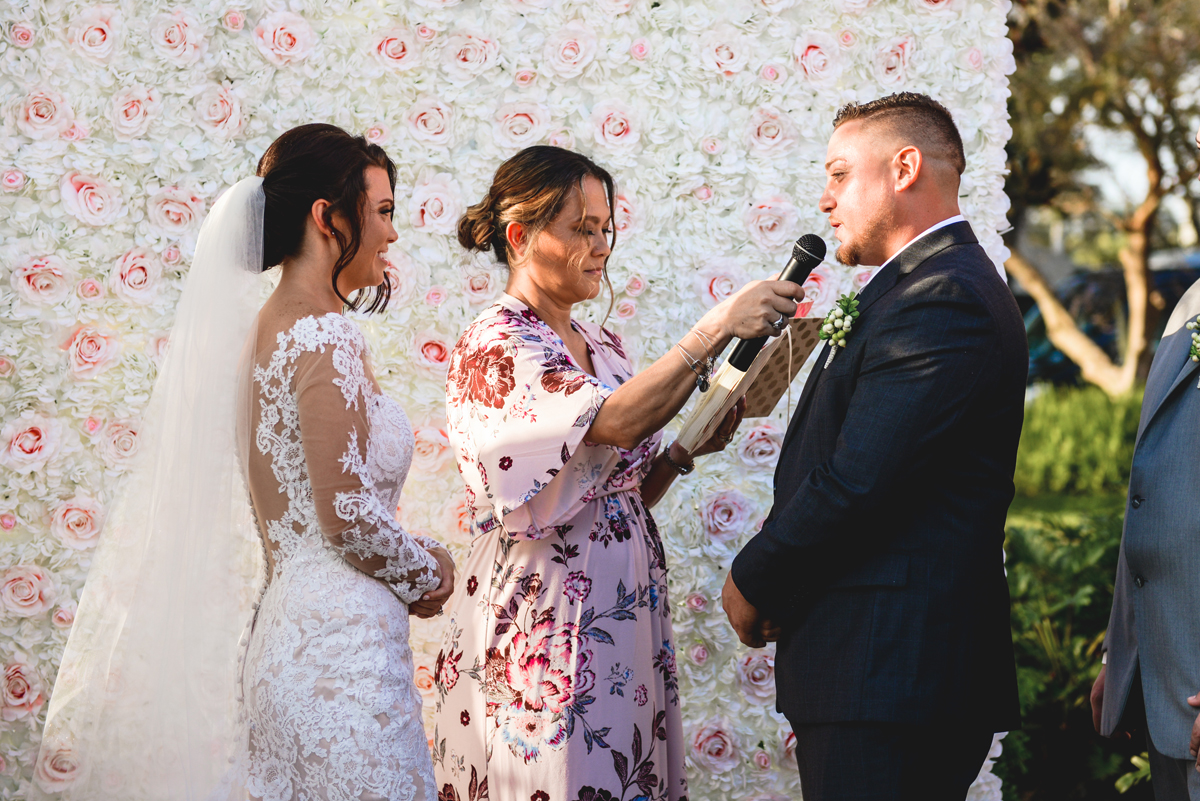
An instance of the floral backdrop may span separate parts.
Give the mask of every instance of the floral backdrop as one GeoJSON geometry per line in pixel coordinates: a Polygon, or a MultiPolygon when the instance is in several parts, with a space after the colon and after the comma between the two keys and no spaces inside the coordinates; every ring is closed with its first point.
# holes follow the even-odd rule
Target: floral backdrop
{"type": "MultiPolygon", "coordinates": [[[[831,234],[817,208],[829,125],[838,106],[904,89],[930,93],[953,110],[967,147],[962,208],[997,264],[1007,255],[999,237],[1009,203],[1001,191],[1011,50],[1004,29],[1009,0],[362,0],[216,0],[98,4],[35,0],[0,4],[0,600],[0,798],[19,798],[32,780],[50,788],[64,777],[34,762],[48,696],[109,503],[138,447],[139,421],[162,357],[200,222],[219,192],[252,171],[273,137],[297,123],[327,120],[382,144],[398,162],[398,242],[391,251],[392,305],[386,314],[364,321],[384,389],[402,401],[414,423],[418,450],[399,516],[406,525],[444,540],[461,559],[469,545],[461,491],[445,434],[443,384],[449,350],[461,330],[502,288],[505,276],[488,261],[464,256],[452,235],[459,213],[483,194],[498,163],[524,146],[542,142],[583,150],[618,178],[617,245],[610,268],[615,300],[608,320],[643,366],[658,356],[705,310],[751,278],[768,276],[800,233],[831,234]]],[[[655,511],[667,540],[693,798],[775,800],[799,797],[792,736],[774,706],[772,653],[739,646],[718,607],[719,591],[732,557],[766,514],[786,409],[769,420],[748,421],[731,448],[679,483],[655,511]]],[[[811,314],[824,314],[837,296],[871,275],[823,264],[810,279],[811,314]]],[[[414,626],[419,682],[428,699],[440,632],[436,622],[414,626]]],[[[985,769],[974,795],[999,798],[998,780],[985,769]]],[[[608,314],[607,298],[579,311],[593,320],[608,314]]]]}

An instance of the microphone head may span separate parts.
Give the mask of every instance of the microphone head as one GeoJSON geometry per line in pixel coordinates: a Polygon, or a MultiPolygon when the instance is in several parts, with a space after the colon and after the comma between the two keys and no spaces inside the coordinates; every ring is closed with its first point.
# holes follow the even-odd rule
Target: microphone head
{"type": "Polygon", "coordinates": [[[800,263],[814,266],[823,260],[827,251],[826,245],[823,239],[816,235],[811,233],[803,236],[796,241],[793,250],[793,257],[800,263]]]}

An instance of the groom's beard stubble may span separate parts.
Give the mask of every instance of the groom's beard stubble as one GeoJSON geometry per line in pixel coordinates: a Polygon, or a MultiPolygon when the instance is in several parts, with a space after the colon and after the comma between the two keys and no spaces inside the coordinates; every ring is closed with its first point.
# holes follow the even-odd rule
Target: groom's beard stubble
{"type": "Polygon", "coordinates": [[[839,246],[835,253],[835,259],[844,266],[854,267],[864,265],[864,259],[872,257],[873,264],[866,266],[879,266],[888,256],[881,256],[866,253],[871,244],[882,241],[886,232],[892,227],[892,216],[890,211],[879,211],[876,215],[866,220],[862,230],[849,241],[839,246]]]}

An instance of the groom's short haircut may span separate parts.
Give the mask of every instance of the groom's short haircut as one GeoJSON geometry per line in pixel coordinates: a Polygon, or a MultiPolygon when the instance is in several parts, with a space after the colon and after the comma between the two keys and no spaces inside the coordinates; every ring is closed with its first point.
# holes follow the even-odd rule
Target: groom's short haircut
{"type": "Polygon", "coordinates": [[[961,136],[949,111],[939,102],[926,95],[912,92],[899,92],[863,104],[849,103],[838,111],[833,124],[835,129],[852,120],[858,120],[867,125],[884,127],[888,132],[914,146],[927,158],[937,158],[947,161],[960,176],[965,170],[965,154],[961,136]]]}

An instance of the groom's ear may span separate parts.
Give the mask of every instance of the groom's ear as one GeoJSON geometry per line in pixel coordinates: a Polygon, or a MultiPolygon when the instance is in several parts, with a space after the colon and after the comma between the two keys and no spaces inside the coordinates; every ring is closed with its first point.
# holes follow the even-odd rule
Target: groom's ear
{"type": "Polygon", "coordinates": [[[923,157],[921,151],[913,145],[907,145],[899,150],[893,158],[892,163],[894,182],[894,190],[901,193],[911,188],[919,178],[923,165],[923,157]]]}

